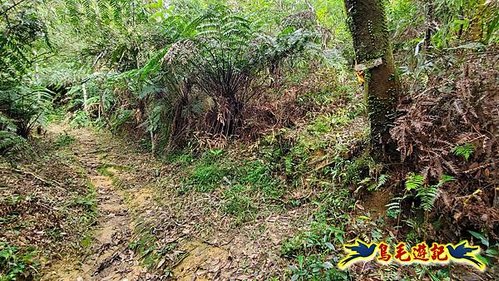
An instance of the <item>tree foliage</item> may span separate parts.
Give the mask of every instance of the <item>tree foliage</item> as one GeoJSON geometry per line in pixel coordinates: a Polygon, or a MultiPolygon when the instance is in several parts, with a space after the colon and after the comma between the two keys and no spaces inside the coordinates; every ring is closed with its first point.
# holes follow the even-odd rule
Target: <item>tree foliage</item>
{"type": "Polygon", "coordinates": [[[4,1],[0,7],[0,111],[0,149],[3,153],[16,148],[23,141],[14,135],[16,134],[26,138],[48,104],[47,93],[44,88],[37,85],[35,81],[31,81],[26,76],[43,56],[40,52],[40,45],[43,41],[49,47],[45,23],[38,16],[35,8],[36,2],[17,0],[19,1],[4,1]]]}

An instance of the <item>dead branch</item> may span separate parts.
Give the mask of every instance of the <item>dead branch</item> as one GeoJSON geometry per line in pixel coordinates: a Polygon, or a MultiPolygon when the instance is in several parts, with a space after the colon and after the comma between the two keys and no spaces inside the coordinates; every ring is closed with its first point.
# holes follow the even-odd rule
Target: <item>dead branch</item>
{"type": "Polygon", "coordinates": [[[48,180],[32,172],[13,168],[4,167],[0,167],[0,169],[5,170],[11,171],[19,174],[28,175],[43,183],[51,186],[56,187],[60,189],[65,191],[62,184],[54,180],[48,180]]]}

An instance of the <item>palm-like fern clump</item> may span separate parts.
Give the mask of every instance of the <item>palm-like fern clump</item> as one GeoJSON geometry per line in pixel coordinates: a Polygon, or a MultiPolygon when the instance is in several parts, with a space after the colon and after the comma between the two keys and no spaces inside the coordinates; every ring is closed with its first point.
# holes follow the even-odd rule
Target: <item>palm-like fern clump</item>
{"type": "MultiPolygon", "coordinates": [[[[256,85],[264,84],[283,60],[291,56],[302,52],[318,38],[312,24],[303,27],[297,26],[291,21],[275,36],[264,34],[254,23],[223,6],[212,7],[212,8],[196,19],[179,24],[179,20],[168,22],[173,25],[167,30],[177,30],[172,33],[177,35],[169,47],[162,50],[153,59],[140,70],[142,77],[153,77],[154,85],[158,90],[146,95],[163,108],[164,118],[158,118],[157,114],[151,115],[156,121],[163,120],[173,125],[168,126],[169,144],[180,141],[186,133],[196,131],[215,136],[227,137],[236,134],[241,124],[243,108],[258,92],[254,90],[256,85]]],[[[155,114],[162,111],[158,107],[153,106],[155,114]]]]}
{"type": "MultiPolygon", "coordinates": [[[[53,2],[54,7],[68,24],[64,26],[66,33],[84,40],[71,46],[69,52],[77,52],[82,60],[69,68],[91,63],[92,69],[84,68],[69,83],[48,79],[42,73],[41,83],[28,78],[29,83],[21,83],[24,69],[32,71],[36,63],[32,46],[43,43],[42,38],[46,38],[47,53],[55,52],[60,41],[68,38],[52,38],[53,46],[48,43],[47,34],[61,27],[46,25],[36,17],[36,10],[31,11],[30,5],[24,3],[12,10],[10,24],[1,25],[3,31],[0,40],[3,66],[0,66],[0,76],[5,77],[15,77],[17,87],[3,86],[9,79],[3,79],[0,86],[3,113],[15,122],[17,134],[27,136],[39,117],[41,105],[49,102],[54,94],[38,86],[61,84],[69,101],[68,108],[72,111],[76,110],[74,116],[83,116],[90,121],[93,117],[108,124],[112,128],[126,127],[131,123],[149,133],[152,146],[181,147],[193,136],[199,134],[226,138],[237,134],[242,123],[244,108],[261,90],[271,79],[279,74],[280,65],[289,58],[313,47],[320,37],[314,11],[301,12],[285,18],[280,25],[279,31],[269,34],[261,24],[252,20],[250,16],[222,5],[211,6],[196,15],[180,14],[172,15],[160,5],[145,5],[140,1],[115,1],[62,0],[53,2]],[[102,79],[84,73],[99,72],[102,79]],[[17,32],[11,30],[17,22],[17,32]],[[25,66],[21,67],[15,66],[14,61],[25,66]],[[19,71],[13,76],[12,71],[19,71]]],[[[45,20],[54,21],[53,15],[48,11],[40,16],[45,20]]],[[[59,67],[68,68],[65,64],[59,62],[59,67]]]]}
{"type": "Polygon", "coordinates": [[[274,68],[281,62],[288,57],[303,50],[308,42],[312,41],[315,34],[311,31],[313,26],[305,26],[301,27],[290,24],[285,26],[283,30],[276,36],[267,36],[261,33],[249,20],[238,16],[225,9],[217,9],[208,13],[204,16],[203,22],[199,27],[199,33],[194,41],[198,50],[192,62],[200,68],[194,72],[193,79],[200,90],[211,98],[215,105],[210,112],[211,116],[208,120],[207,127],[211,133],[227,136],[234,134],[240,123],[240,115],[244,105],[256,94],[252,89],[252,85],[256,82],[260,82],[270,72],[264,71],[268,68],[274,68]]]}

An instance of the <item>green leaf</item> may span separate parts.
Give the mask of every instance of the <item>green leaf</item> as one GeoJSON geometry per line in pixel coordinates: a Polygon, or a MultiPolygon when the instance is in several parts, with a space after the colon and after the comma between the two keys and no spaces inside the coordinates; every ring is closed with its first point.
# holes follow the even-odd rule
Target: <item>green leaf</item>
{"type": "Polygon", "coordinates": [[[335,248],[333,244],[329,242],[326,242],[325,245],[328,249],[333,250],[335,250],[335,248]]]}
{"type": "Polygon", "coordinates": [[[481,243],[487,247],[489,247],[489,243],[488,238],[487,238],[482,234],[474,231],[468,230],[469,233],[476,238],[480,240],[481,243]]]}
{"type": "Polygon", "coordinates": [[[465,158],[466,161],[469,160],[470,156],[474,153],[475,148],[473,144],[467,143],[465,143],[465,144],[457,146],[453,149],[453,152],[456,156],[465,158]]]}
{"type": "Polygon", "coordinates": [[[479,261],[488,266],[490,264],[488,259],[480,255],[476,255],[476,257],[479,261]]]}
{"type": "Polygon", "coordinates": [[[487,255],[492,257],[496,257],[499,256],[499,252],[498,250],[493,248],[490,248],[486,250],[485,253],[487,255]]]}
{"type": "Polygon", "coordinates": [[[418,174],[410,173],[407,177],[407,179],[405,185],[407,190],[409,191],[421,188],[423,186],[424,182],[424,178],[422,175],[418,174]]]}

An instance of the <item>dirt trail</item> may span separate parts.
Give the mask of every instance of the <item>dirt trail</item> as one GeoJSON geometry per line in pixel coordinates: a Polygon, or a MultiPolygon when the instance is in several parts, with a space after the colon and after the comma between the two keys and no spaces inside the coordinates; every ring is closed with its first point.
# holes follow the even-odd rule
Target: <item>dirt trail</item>
{"type": "Polygon", "coordinates": [[[46,271],[42,280],[75,280],[79,281],[96,280],[195,280],[263,280],[272,275],[281,274],[286,262],[279,254],[281,240],[300,227],[309,215],[309,209],[305,208],[300,211],[290,210],[285,212],[268,214],[242,226],[235,226],[234,218],[219,212],[221,200],[216,192],[210,194],[201,192],[179,193],[175,176],[171,174],[177,167],[158,161],[152,156],[121,140],[106,133],[95,133],[88,129],[70,130],[63,126],[54,126],[49,132],[60,136],[65,130],[76,139],[70,148],[74,165],[81,169],[95,188],[99,215],[96,223],[92,228],[92,241],[86,249],[87,254],[70,260],[64,260],[52,265],[46,271]]]}
{"type": "MultiPolygon", "coordinates": [[[[93,280],[138,280],[140,275],[144,271],[139,265],[138,259],[129,248],[132,236],[132,221],[128,207],[124,201],[124,194],[113,185],[113,178],[119,171],[104,161],[105,152],[110,149],[105,143],[99,143],[95,134],[88,130],[79,130],[75,133],[70,134],[77,140],[72,151],[86,172],[91,183],[95,188],[97,195],[98,216],[89,255],[77,261],[62,261],[54,265],[46,276],[41,280],[76,280],[80,281],[93,280]]],[[[51,129],[56,132],[65,128],[55,127],[51,129]]]]}

